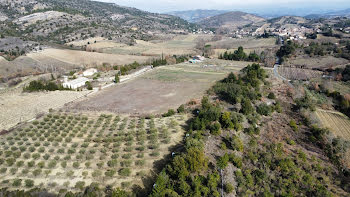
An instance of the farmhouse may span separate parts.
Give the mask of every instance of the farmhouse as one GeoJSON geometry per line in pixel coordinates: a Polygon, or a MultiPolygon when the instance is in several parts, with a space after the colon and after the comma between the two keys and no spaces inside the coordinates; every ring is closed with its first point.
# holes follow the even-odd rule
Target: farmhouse
{"type": "Polygon", "coordinates": [[[69,88],[76,89],[85,85],[88,80],[89,82],[89,79],[84,77],[81,77],[74,80],[70,81],[68,81],[66,77],[65,79],[65,83],[64,81],[63,86],[65,88],[69,88]]]}
{"type": "Polygon", "coordinates": [[[89,69],[83,72],[83,75],[84,77],[91,76],[98,72],[97,69],[93,68],[92,68],[90,69],[89,69]]]}

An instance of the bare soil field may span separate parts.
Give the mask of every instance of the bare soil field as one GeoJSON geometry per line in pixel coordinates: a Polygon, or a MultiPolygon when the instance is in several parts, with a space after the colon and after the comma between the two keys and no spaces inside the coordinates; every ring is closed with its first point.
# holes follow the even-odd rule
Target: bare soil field
{"type": "Polygon", "coordinates": [[[112,65],[120,65],[133,63],[135,61],[142,63],[147,61],[150,57],[136,56],[128,55],[108,54],[93,52],[78,51],[74,50],[51,49],[45,49],[44,51],[37,53],[33,53],[26,55],[35,60],[40,60],[47,57],[62,61],[66,63],[78,65],[93,66],[101,65],[104,63],[108,63],[112,65]]]}
{"type": "Polygon", "coordinates": [[[51,109],[57,109],[62,108],[64,104],[75,100],[84,96],[90,92],[86,91],[81,92],[71,91],[61,91],[49,92],[27,93],[21,93],[21,90],[17,90],[19,91],[1,93],[0,98],[0,130],[4,129],[8,129],[12,127],[21,122],[33,119],[40,114],[47,113],[51,109]]]}
{"type": "Polygon", "coordinates": [[[211,45],[212,45],[213,48],[220,49],[236,49],[241,46],[246,49],[250,49],[267,48],[272,48],[276,46],[275,44],[276,40],[275,38],[260,39],[250,38],[243,38],[241,39],[226,37],[222,39],[223,40],[212,42],[207,43],[211,45]]]}
{"type": "Polygon", "coordinates": [[[95,114],[91,113],[85,114],[59,113],[51,113],[37,121],[23,125],[14,129],[11,133],[5,135],[0,140],[0,186],[14,189],[27,190],[40,187],[54,193],[69,191],[81,191],[93,182],[97,182],[103,187],[109,185],[113,187],[121,187],[129,191],[136,186],[142,189],[145,185],[152,184],[152,172],[157,170],[165,157],[169,155],[171,150],[183,139],[184,132],[182,128],[187,119],[187,115],[177,115],[166,118],[156,118],[148,119],[108,114],[95,114]]]}
{"type": "Polygon", "coordinates": [[[117,46],[113,46],[113,44],[109,43],[101,44],[97,43],[91,46],[91,48],[105,53],[120,54],[137,55],[158,56],[163,54],[166,55],[179,55],[192,54],[196,54],[195,47],[199,39],[204,39],[206,40],[211,38],[207,35],[184,35],[182,36],[177,36],[171,40],[165,41],[156,41],[148,42],[140,40],[137,40],[135,45],[131,46],[123,44],[117,44],[117,46]]]}
{"type": "Polygon", "coordinates": [[[23,56],[19,57],[12,61],[8,61],[2,57],[0,57],[0,78],[3,77],[3,78],[8,77],[13,77],[18,75],[23,76],[40,73],[49,72],[53,70],[57,72],[64,72],[72,69],[77,68],[82,65],[76,65],[69,63],[53,58],[47,56],[43,56],[37,55],[33,58],[27,56],[23,56]]]}
{"type": "Polygon", "coordinates": [[[235,62],[215,60],[209,60],[199,64],[190,64],[186,63],[170,66],[166,66],[157,68],[140,77],[128,82],[102,90],[99,94],[94,95],[89,98],[68,105],[66,108],[87,111],[109,111],[117,113],[136,114],[164,113],[169,109],[175,109],[181,105],[188,102],[192,99],[197,99],[202,97],[206,90],[212,86],[214,82],[223,78],[230,72],[235,71],[239,71],[249,63],[243,62],[235,62]]]}
{"type": "Polygon", "coordinates": [[[286,62],[283,64],[287,67],[291,66],[296,67],[300,67],[310,69],[319,69],[336,68],[337,66],[341,66],[349,63],[349,61],[345,59],[341,58],[337,58],[332,56],[316,57],[302,57],[298,56],[298,57],[290,59],[286,62]]]}

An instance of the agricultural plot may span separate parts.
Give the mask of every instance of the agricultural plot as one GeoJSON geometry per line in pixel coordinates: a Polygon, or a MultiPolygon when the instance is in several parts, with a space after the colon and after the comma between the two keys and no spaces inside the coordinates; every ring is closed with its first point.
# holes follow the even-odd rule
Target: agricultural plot
{"type": "Polygon", "coordinates": [[[222,79],[230,72],[238,71],[249,63],[243,62],[235,63],[237,62],[214,60],[209,60],[198,64],[190,64],[186,63],[169,66],[159,67],[150,71],[144,75],[126,83],[123,83],[103,90],[98,94],[84,100],[71,104],[66,108],[87,111],[108,111],[116,113],[135,114],[141,114],[164,113],[170,108],[175,109],[181,105],[188,102],[192,99],[200,99],[206,91],[217,81],[222,79]]]}
{"type": "Polygon", "coordinates": [[[278,70],[279,74],[287,79],[292,80],[309,80],[314,78],[318,78],[322,76],[322,72],[320,71],[313,70],[307,69],[294,68],[286,67],[279,67],[278,70]]]}
{"type": "Polygon", "coordinates": [[[236,49],[241,46],[246,49],[251,49],[268,48],[272,48],[276,46],[276,39],[274,38],[261,39],[249,38],[245,38],[239,39],[228,37],[224,37],[222,40],[208,43],[209,44],[214,48],[219,49],[236,49]]]}
{"type": "Polygon", "coordinates": [[[45,188],[51,192],[79,191],[92,183],[98,183],[103,187],[109,185],[113,187],[122,187],[129,190],[135,184],[143,187],[142,179],[148,176],[151,170],[155,167],[155,163],[169,153],[169,148],[182,140],[183,131],[181,127],[186,120],[186,116],[178,115],[167,118],[157,118],[147,119],[114,115],[89,115],[58,113],[50,113],[42,119],[14,129],[11,133],[4,135],[0,140],[0,184],[2,188],[21,189],[28,190],[35,187],[45,188]]]}
{"type": "Polygon", "coordinates": [[[18,89],[18,90],[0,93],[0,130],[4,129],[8,129],[24,121],[30,120],[41,114],[46,113],[51,109],[58,109],[64,106],[64,104],[68,103],[83,97],[87,95],[91,91],[60,91],[44,92],[26,93],[22,93],[22,88],[18,89]]]}
{"type": "Polygon", "coordinates": [[[196,54],[195,46],[198,40],[202,38],[209,39],[207,38],[211,36],[203,35],[188,35],[184,36],[177,36],[173,39],[167,41],[157,42],[148,42],[140,40],[137,40],[135,45],[131,46],[123,44],[115,44],[109,44],[105,42],[105,44],[99,44],[97,43],[91,46],[94,50],[100,51],[104,53],[118,54],[135,55],[158,56],[163,54],[166,55],[177,55],[192,54],[196,54]]]}
{"type": "Polygon", "coordinates": [[[345,65],[349,63],[349,61],[345,59],[341,58],[337,58],[332,56],[314,57],[305,57],[299,56],[288,60],[283,64],[288,67],[291,66],[301,67],[309,69],[320,69],[335,68],[338,66],[345,65]]]}
{"type": "Polygon", "coordinates": [[[350,140],[350,120],[348,117],[341,113],[334,111],[330,111],[319,109],[317,109],[316,114],[322,125],[330,130],[335,136],[343,138],[347,140],[350,140]]]}
{"type": "Polygon", "coordinates": [[[149,58],[149,57],[130,55],[108,54],[93,52],[79,51],[73,50],[51,49],[46,49],[41,52],[28,54],[27,56],[35,60],[41,61],[42,59],[49,58],[58,60],[67,63],[77,65],[92,66],[96,66],[101,65],[104,63],[108,63],[112,65],[121,65],[133,63],[135,61],[142,63],[146,62],[149,58]]]}

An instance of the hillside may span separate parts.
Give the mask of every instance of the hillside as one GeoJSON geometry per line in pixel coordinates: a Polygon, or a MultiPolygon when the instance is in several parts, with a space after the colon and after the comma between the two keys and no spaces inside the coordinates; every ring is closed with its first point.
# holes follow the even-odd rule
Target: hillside
{"type": "Polygon", "coordinates": [[[254,15],[242,12],[234,11],[236,12],[231,12],[207,18],[200,21],[199,24],[208,28],[223,28],[234,29],[248,25],[255,23],[263,22],[265,19],[261,17],[254,15]]]}
{"type": "Polygon", "coordinates": [[[176,31],[187,32],[185,31],[193,26],[188,22],[178,17],[167,15],[163,15],[146,12],[134,8],[122,7],[115,4],[82,0],[76,0],[72,1],[66,0],[18,0],[14,4],[12,0],[0,0],[0,24],[1,34],[5,36],[22,37],[34,41],[44,42],[44,41],[62,44],[76,40],[86,39],[90,37],[97,37],[95,36],[105,37],[110,39],[127,43],[132,43],[134,39],[151,39],[155,34],[163,32],[169,33],[176,31]]]}
{"type": "Polygon", "coordinates": [[[198,9],[198,10],[179,11],[169,12],[168,14],[170,15],[177,16],[189,22],[191,22],[195,23],[200,21],[206,18],[210,17],[215,16],[229,12],[230,11],[222,10],[202,10],[198,9]]]}

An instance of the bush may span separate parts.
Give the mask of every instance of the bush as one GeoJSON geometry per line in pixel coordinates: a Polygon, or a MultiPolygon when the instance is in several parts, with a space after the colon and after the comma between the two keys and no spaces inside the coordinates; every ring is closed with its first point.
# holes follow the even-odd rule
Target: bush
{"type": "Polygon", "coordinates": [[[53,160],[49,162],[48,167],[48,168],[52,168],[51,169],[55,167],[56,167],[57,163],[57,161],[55,160],[53,160]]]}
{"type": "Polygon", "coordinates": [[[105,176],[112,177],[116,174],[116,171],[114,170],[110,170],[112,169],[108,170],[105,172],[105,176]]]}
{"type": "Polygon", "coordinates": [[[226,183],[224,187],[226,193],[229,194],[233,192],[234,190],[234,186],[233,188],[232,184],[228,183],[226,183]]]}
{"type": "Polygon", "coordinates": [[[257,113],[261,114],[259,115],[269,116],[272,112],[272,108],[266,104],[264,103],[262,104],[260,104],[257,108],[257,113]]]}
{"type": "Polygon", "coordinates": [[[215,122],[215,123],[211,125],[210,130],[210,131],[212,135],[216,135],[217,136],[221,134],[221,124],[219,122],[215,122]]]}
{"type": "Polygon", "coordinates": [[[290,126],[293,130],[294,132],[295,130],[295,132],[299,130],[298,126],[295,121],[296,120],[291,120],[289,124],[290,126]]]}
{"type": "Polygon", "coordinates": [[[12,186],[16,187],[20,187],[22,184],[22,180],[20,179],[15,179],[13,182],[12,186]]]}
{"type": "Polygon", "coordinates": [[[74,162],[73,165],[73,167],[77,169],[78,168],[80,167],[80,162],[74,162]]]}
{"type": "Polygon", "coordinates": [[[185,111],[185,107],[182,103],[182,106],[181,104],[177,110],[178,113],[184,113],[185,111]]]}
{"type": "Polygon", "coordinates": [[[274,93],[272,91],[270,94],[269,92],[268,98],[271,99],[276,99],[276,97],[274,93]]]}
{"type": "Polygon", "coordinates": [[[75,188],[78,189],[83,190],[85,186],[85,182],[83,181],[78,181],[77,183],[76,181],[75,188]]]}
{"type": "Polygon", "coordinates": [[[28,188],[30,188],[34,186],[34,181],[29,179],[25,180],[25,186],[28,188]]]}
{"type": "Polygon", "coordinates": [[[169,117],[175,115],[176,112],[174,111],[176,110],[170,109],[169,108],[168,112],[162,115],[164,117],[169,117]]]}
{"type": "Polygon", "coordinates": [[[119,170],[119,175],[124,176],[130,176],[131,174],[131,170],[128,168],[121,168],[123,169],[119,170]]]}

